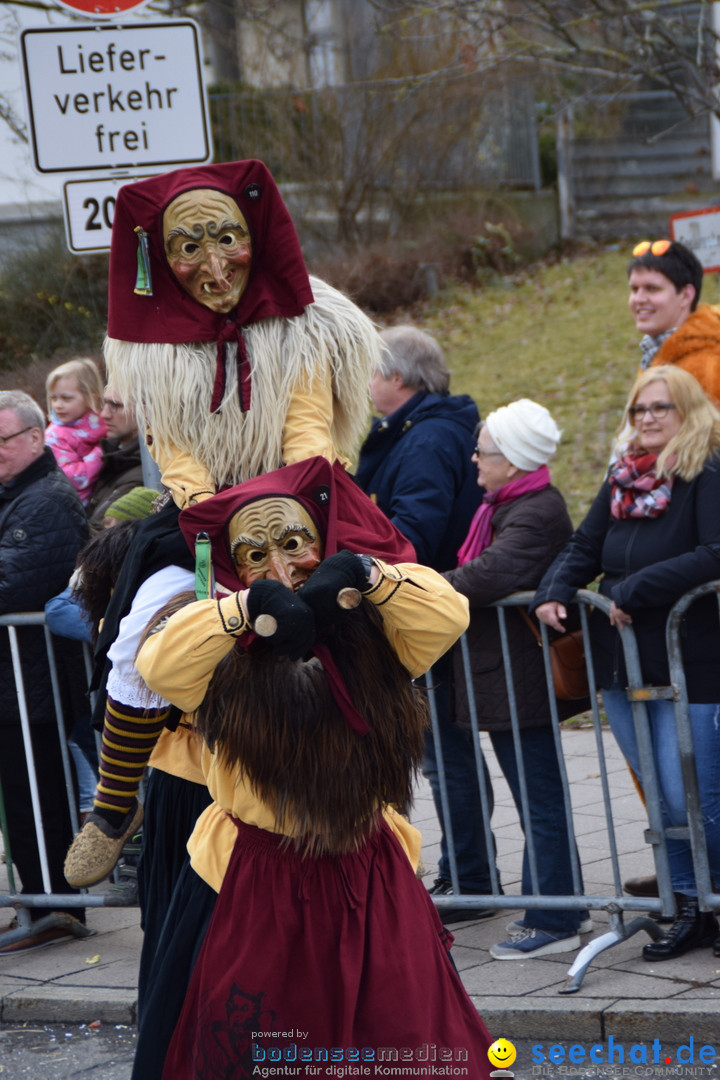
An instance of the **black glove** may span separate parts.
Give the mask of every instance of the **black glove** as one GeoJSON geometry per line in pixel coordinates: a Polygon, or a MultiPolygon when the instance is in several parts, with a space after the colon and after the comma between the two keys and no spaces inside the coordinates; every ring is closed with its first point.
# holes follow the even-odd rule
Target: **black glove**
{"type": "Polygon", "coordinates": [[[276,653],[297,661],[308,652],[315,640],[315,617],[311,608],[296,594],[279,582],[272,580],[259,580],[251,584],[247,597],[248,614],[253,622],[260,614],[271,615],[277,622],[277,630],[267,639],[276,653]]]}
{"type": "Polygon", "coordinates": [[[348,614],[348,610],[338,604],[338,595],[343,588],[351,588],[363,592],[371,587],[365,564],[361,557],[349,551],[343,550],[322,561],[299,591],[299,596],[313,611],[318,624],[331,623],[348,614]]]}

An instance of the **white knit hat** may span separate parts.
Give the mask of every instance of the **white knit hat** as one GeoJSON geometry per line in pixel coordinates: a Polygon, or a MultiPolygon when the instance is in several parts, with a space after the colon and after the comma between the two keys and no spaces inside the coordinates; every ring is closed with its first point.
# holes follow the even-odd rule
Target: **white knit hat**
{"type": "Polygon", "coordinates": [[[488,415],[485,423],[495,445],[512,465],[525,471],[533,471],[546,464],[554,454],[562,434],[551,415],[545,407],[531,400],[523,398],[501,407],[488,415]]]}

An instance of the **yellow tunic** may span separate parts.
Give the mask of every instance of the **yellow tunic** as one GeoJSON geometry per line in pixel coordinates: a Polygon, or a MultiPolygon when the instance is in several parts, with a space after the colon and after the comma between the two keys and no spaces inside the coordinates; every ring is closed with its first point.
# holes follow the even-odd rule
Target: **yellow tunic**
{"type": "Polygon", "coordinates": [[[205,784],[205,777],[202,766],[201,757],[203,746],[202,740],[193,726],[184,719],[175,731],[163,729],[149,759],[149,766],[194,783],[205,784]]]}
{"type": "MultiPolygon", "coordinates": [[[[235,639],[248,628],[242,621],[236,593],[218,600],[197,601],[172,616],[161,630],[145,642],[137,658],[137,668],[148,687],[190,715],[201,703],[218,662],[234,648],[235,639]]],[[[363,595],[379,608],[385,633],[397,656],[413,678],[423,674],[461,635],[469,623],[468,602],[432,569],[412,564],[389,565],[375,559],[381,578],[363,595]]],[[[229,817],[275,832],[291,831],[275,824],[275,815],[232,770],[220,764],[216,755],[203,747],[201,758],[202,770],[214,803],[200,817],[188,845],[194,870],[214,888],[219,890],[235,840],[235,829],[229,817]]],[[[387,809],[386,817],[415,866],[419,855],[419,834],[399,815],[387,809]]]]}
{"type": "MultiPolygon", "coordinates": [[[[290,399],[283,431],[282,446],[283,464],[288,465],[316,456],[322,456],[331,462],[337,459],[347,468],[349,464],[348,459],[339,454],[333,443],[332,425],[334,407],[330,366],[327,360],[321,375],[316,372],[313,378],[306,376],[298,382],[290,399]]],[[[150,449],[160,468],[162,484],[169,489],[177,506],[181,509],[215,495],[216,487],[210,472],[187,453],[174,447],[166,456],[153,445],[150,449]]]]}

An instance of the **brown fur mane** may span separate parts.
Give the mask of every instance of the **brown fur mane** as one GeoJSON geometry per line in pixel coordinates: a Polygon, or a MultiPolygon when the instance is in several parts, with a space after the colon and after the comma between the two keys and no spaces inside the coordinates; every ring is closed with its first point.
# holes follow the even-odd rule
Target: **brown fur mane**
{"type": "Polygon", "coordinates": [[[381,617],[371,603],[365,601],[336,627],[329,646],[355,706],[371,727],[368,735],[360,736],[348,725],[334,699],[318,659],[296,662],[275,656],[267,642],[257,641],[248,654],[237,647],[219,664],[195,719],[200,733],[225,766],[234,767],[275,814],[276,826],[316,855],[353,850],[378,823],[378,808],[386,804],[410,806],[414,774],[422,757],[424,732],[427,721],[426,703],[384,637],[381,617]]]}
{"type": "MultiPolygon", "coordinates": [[[[412,782],[422,757],[428,703],[396,656],[383,632],[381,616],[369,601],[365,600],[335,626],[327,643],[354,704],[371,729],[367,736],[358,735],[347,723],[333,697],[318,658],[295,662],[275,655],[268,641],[257,639],[247,652],[238,645],[219,663],[194,719],[199,733],[224,766],[238,771],[238,776],[274,811],[276,828],[294,839],[296,847],[313,855],[338,854],[356,849],[379,822],[379,809],[388,803],[405,809],[412,802],[412,782]]],[[[172,599],[158,612],[145,634],[157,632],[166,619],[196,598],[189,591],[172,599]]]]}

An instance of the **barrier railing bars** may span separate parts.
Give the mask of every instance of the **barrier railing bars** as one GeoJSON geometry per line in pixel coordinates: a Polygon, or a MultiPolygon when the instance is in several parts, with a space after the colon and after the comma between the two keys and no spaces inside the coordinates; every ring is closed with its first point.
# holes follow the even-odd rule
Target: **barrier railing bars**
{"type": "MultiPolygon", "coordinates": [[[[720,910],[720,895],[714,891],[711,878],[695,762],[687,689],[680,638],[683,617],[690,606],[703,596],[713,593],[717,596],[720,616],[720,580],[695,587],[673,605],[666,622],[666,643],[669,665],[670,685],[666,687],[635,686],[628,667],[628,698],[632,704],[637,739],[646,740],[654,795],[645,777],[646,760],[641,760],[650,827],[645,834],[646,841],[654,845],[660,897],[673,896],[673,902],[667,912],[663,905],[663,914],[674,914],[674,899],[671,882],[667,895],[663,868],[658,857],[661,845],[657,845],[658,827],[654,820],[661,813],[656,788],[656,777],[645,704],[648,700],[671,700],[673,703],[688,823],[683,826],[663,826],[660,819],[659,832],[664,839],[685,839],[690,843],[700,911],[720,910]]],[[[569,971],[567,993],[579,989],[586,970],[593,958],[617,940],[612,932],[592,941],[580,951],[569,971]]],[[[637,649],[633,634],[631,648],[623,637],[626,663],[629,651],[637,649]]],[[[632,924],[627,929],[629,937],[632,924]]]]}
{"type": "MultiPolygon", "coordinates": [[[[33,749],[21,655],[17,632],[19,627],[43,627],[49,668],[57,733],[60,743],[65,786],[72,828],[76,832],[79,825],[57,668],[51,633],[45,624],[44,612],[24,612],[0,616],[0,627],[5,627],[8,634],[30,790],[44,893],[36,894],[18,893],[16,888],[4,806],[1,815],[3,837],[10,892],[0,892],[0,907],[11,907],[16,909],[17,927],[0,935],[0,946],[12,944],[28,936],[31,922],[29,908],[56,905],[63,908],[128,906],[127,898],[120,889],[100,894],[86,892],[62,894],[52,893],[33,749]]],[[[85,937],[94,932],[59,912],[50,914],[32,922],[32,934],[58,926],[69,926],[77,937],[85,937]]],[[[89,671],[89,653],[85,646],[85,668],[89,671]]]]}
{"type": "MultiPolygon", "coordinates": [[[[454,896],[433,896],[437,907],[527,908],[606,910],[611,928],[580,950],[568,973],[568,980],[560,993],[573,993],[579,990],[589,963],[601,952],[645,929],[654,940],[664,935],[656,920],[639,914],[625,924],[624,913],[649,912],[667,916],[674,914],[675,902],[665,841],[688,831],[663,827],[657,776],[652,749],[646,703],[651,700],[670,698],[682,702],[685,698],[680,648],[669,645],[669,656],[679,658],[679,673],[672,674],[673,687],[650,687],[643,683],[636,640],[631,625],[618,630],[627,670],[627,691],[632,707],[648,817],[644,838],[652,846],[658,882],[659,897],[643,898],[623,895],[592,657],[592,648],[588,632],[588,609],[596,608],[609,615],[610,601],[592,590],[579,590],[575,597],[586,642],[586,663],[593,723],[615,896],[584,896],[580,886],[580,869],[575,845],[569,783],[562,750],[561,730],[555,694],[549,692],[549,706],[571,844],[571,862],[574,896],[550,896],[538,894],[537,857],[531,828],[526,829],[525,839],[533,894],[500,895],[494,859],[489,859],[492,894],[460,894],[439,725],[432,687],[432,679],[428,679],[431,715],[437,762],[438,785],[448,847],[448,860],[454,896]]],[[[531,604],[534,593],[526,592],[511,594],[496,603],[518,773],[523,819],[532,822],[532,809],[528,797],[520,745],[521,738],[504,609],[531,604]]],[[[705,842],[694,770],[689,720],[682,735],[684,768],[688,773],[690,837],[701,861],[697,865],[699,890],[711,888],[705,842]]],[[[470,712],[471,732],[484,820],[486,851],[493,852],[487,787],[482,766],[482,753],[467,644],[463,637],[461,645],[470,712]]],[[[547,626],[540,624],[547,687],[552,688],[547,626]]],[[[687,605],[693,601],[690,593],[673,610],[667,627],[678,626],[687,605]]],[[[720,907],[720,897],[703,891],[705,906],[720,907]]],[[[719,584],[703,587],[719,592],[719,584]]]]}

